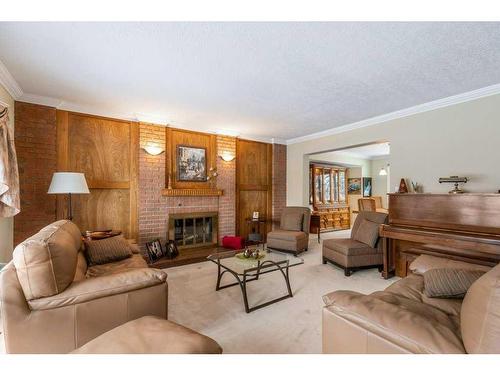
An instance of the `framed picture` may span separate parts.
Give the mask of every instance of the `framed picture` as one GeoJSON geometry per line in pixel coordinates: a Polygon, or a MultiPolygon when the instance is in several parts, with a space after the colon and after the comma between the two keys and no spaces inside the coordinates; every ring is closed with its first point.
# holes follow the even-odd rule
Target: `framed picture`
{"type": "Polygon", "coordinates": [[[348,178],[348,194],[359,195],[361,195],[361,178],[348,178]]]}
{"type": "Polygon", "coordinates": [[[151,262],[153,262],[159,259],[165,255],[161,243],[159,239],[146,243],[146,248],[148,256],[151,262]]]}
{"type": "Polygon", "coordinates": [[[207,181],[207,168],[206,149],[179,145],[177,148],[177,157],[176,161],[177,171],[177,181],[192,181],[203,182],[207,181]]]}
{"type": "Polygon", "coordinates": [[[363,177],[362,181],[363,183],[363,197],[371,197],[372,195],[372,178],[370,177],[363,177]]]}

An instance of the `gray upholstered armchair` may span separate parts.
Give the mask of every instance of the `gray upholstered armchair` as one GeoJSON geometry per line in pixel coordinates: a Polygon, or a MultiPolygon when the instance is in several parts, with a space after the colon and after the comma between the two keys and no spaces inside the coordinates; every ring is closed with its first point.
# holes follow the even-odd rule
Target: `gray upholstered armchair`
{"type": "Polygon", "coordinates": [[[296,256],[302,252],[308,250],[310,220],[311,210],[306,207],[285,207],[283,210],[280,221],[280,228],[272,231],[267,234],[267,248],[270,249],[294,253],[296,256]]]}
{"type": "Polygon", "coordinates": [[[378,267],[380,271],[383,264],[383,251],[381,242],[379,239],[379,225],[387,222],[388,215],[384,213],[363,211],[358,214],[352,229],[350,238],[336,238],[324,240],[322,252],[323,260],[323,264],[330,262],[344,269],[345,276],[350,276],[353,270],[363,268],[378,267]]]}

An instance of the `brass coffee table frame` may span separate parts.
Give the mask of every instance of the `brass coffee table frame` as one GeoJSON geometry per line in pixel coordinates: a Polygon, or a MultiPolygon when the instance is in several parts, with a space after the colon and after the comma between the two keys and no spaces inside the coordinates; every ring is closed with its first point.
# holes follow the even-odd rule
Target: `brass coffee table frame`
{"type": "Polygon", "coordinates": [[[225,258],[223,256],[212,260],[209,256],[209,260],[217,264],[218,272],[216,287],[216,291],[237,285],[239,285],[243,295],[244,304],[246,313],[249,313],[261,308],[265,307],[288,298],[294,297],[290,285],[289,268],[298,265],[303,264],[303,262],[290,265],[289,259],[276,262],[269,260],[258,261],[258,266],[244,270],[243,275],[241,275],[220,263],[220,261],[225,258]],[[258,280],[260,275],[276,271],[279,270],[284,277],[288,292],[288,294],[260,304],[250,307],[249,305],[247,293],[247,283],[251,281],[258,280]],[[237,282],[221,286],[221,281],[222,277],[226,272],[230,273],[236,278],[237,282]]]}

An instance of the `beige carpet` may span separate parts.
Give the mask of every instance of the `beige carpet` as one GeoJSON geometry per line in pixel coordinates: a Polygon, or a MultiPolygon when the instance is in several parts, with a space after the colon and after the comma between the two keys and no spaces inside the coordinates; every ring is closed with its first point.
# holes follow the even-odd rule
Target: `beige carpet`
{"type": "MultiPolygon", "coordinates": [[[[210,262],[201,263],[168,269],[169,295],[169,319],[196,330],[213,338],[220,343],[226,353],[321,353],[321,310],[323,305],[321,296],[331,291],[345,289],[368,293],[383,289],[397,279],[383,280],[376,269],[355,272],[351,277],[345,277],[342,270],[329,264],[324,266],[321,261],[321,247],[317,242],[316,237],[312,236],[309,251],[301,255],[305,263],[290,270],[291,284],[294,297],[269,306],[249,314],[245,313],[241,291],[237,286],[215,292],[216,274],[216,265],[210,262]]],[[[274,272],[262,276],[260,280],[247,284],[250,306],[286,294],[286,287],[281,273],[274,272]]],[[[321,238],[344,237],[349,235],[348,231],[324,234],[321,238]]],[[[234,282],[233,275],[225,274],[223,282],[234,282]]],[[[0,353],[4,352],[2,339],[0,334],[0,353]]]]}
{"type": "MultiPolygon", "coordinates": [[[[216,274],[217,270],[215,264],[208,262],[168,269],[169,293],[169,319],[194,329],[215,339],[223,348],[225,353],[321,353],[321,324],[322,296],[330,291],[347,289],[367,293],[383,289],[397,279],[383,280],[376,268],[356,272],[350,277],[345,277],[342,270],[332,265],[322,265],[321,248],[314,236],[311,238],[309,251],[300,255],[304,260],[304,264],[290,269],[291,284],[294,297],[255,311],[249,314],[245,313],[241,291],[238,286],[215,292],[216,274]]],[[[249,304],[253,305],[286,294],[286,287],[281,273],[275,272],[264,275],[262,279],[248,284],[249,304]]],[[[323,234],[321,238],[344,237],[349,235],[348,231],[323,234]]],[[[234,281],[233,275],[225,274],[223,281],[229,283],[234,281]]]]}

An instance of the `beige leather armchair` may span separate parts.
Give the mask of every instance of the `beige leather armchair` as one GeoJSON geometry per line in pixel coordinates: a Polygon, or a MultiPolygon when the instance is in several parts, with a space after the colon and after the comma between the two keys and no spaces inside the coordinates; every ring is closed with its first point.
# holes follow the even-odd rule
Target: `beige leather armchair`
{"type": "Polygon", "coordinates": [[[378,267],[381,272],[383,264],[383,256],[382,241],[379,241],[379,225],[387,222],[388,214],[368,211],[363,211],[358,214],[351,231],[351,238],[336,238],[324,240],[322,250],[323,264],[331,263],[344,269],[345,276],[350,276],[354,270],[363,268],[378,267]]]}
{"type": "Polygon", "coordinates": [[[354,353],[362,354],[369,353],[381,354],[392,353],[462,354],[469,353],[500,353],[500,265],[492,268],[425,255],[421,255],[410,265],[411,275],[396,282],[384,290],[367,295],[351,291],[336,291],[324,296],[323,321],[323,352],[343,354],[354,353]],[[474,282],[467,292],[464,299],[429,298],[424,294],[424,283],[422,274],[430,268],[453,268],[490,270],[474,282]]]}
{"type": "Polygon", "coordinates": [[[100,335],[127,322],[149,314],[167,319],[167,276],[162,270],[150,269],[137,251],[130,258],[114,263],[110,263],[93,267],[88,267],[83,251],[80,231],[76,225],[66,220],[61,220],[48,226],[16,247],[12,260],[0,273],[0,289],[1,315],[6,351],[10,353],[68,353],[100,335]]]}
{"type": "Polygon", "coordinates": [[[272,231],[267,234],[267,248],[277,250],[294,253],[296,255],[308,249],[310,225],[310,220],[311,212],[309,208],[305,207],[285,207],[282,212],[280,223],[280,228],[272,231]]]}

